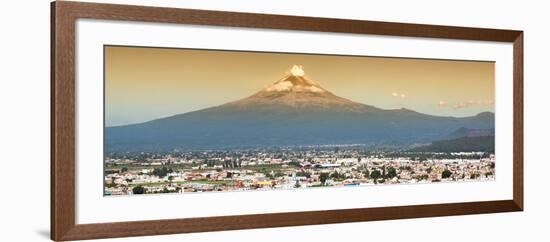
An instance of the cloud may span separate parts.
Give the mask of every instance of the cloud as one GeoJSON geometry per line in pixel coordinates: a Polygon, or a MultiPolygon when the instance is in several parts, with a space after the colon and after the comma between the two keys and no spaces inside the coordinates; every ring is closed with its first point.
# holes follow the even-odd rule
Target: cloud
{"type": "Polygon", "coordinates": [[[452,104],[450,104],[443,100],[441,100],[436,104],[440,107],[448,107],[454,109],[452,110],[457,110],[465,108],[474,107],[490,107],[494,105],[494,101],[492,100],[470,100],[452,104]]]}
{"type": "Polygon", "coordinates": [[[393,92],[390,94],[394,97],[397,97],[403,99],[407,97],[406,94],[402,93],[393,92]]]}
{"type": "Polygon", "coordinates": [[[452,107],[455,111],[456,110],[468,107],[468,105],[462,102],[457,104],[452,105],[452,107]]]}

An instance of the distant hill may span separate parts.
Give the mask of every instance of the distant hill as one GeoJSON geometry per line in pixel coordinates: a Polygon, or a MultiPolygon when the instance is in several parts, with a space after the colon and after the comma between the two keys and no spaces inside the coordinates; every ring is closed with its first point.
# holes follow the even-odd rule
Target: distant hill
{"type": "Polygon", "coordinates": [[[494,128],[490,129],[470,129],[463,127],[462,127],[447,136],[446,139],[453,139],[465,137],[473,137],[490,136],[494,136],[495,130],[494,132],[494,128]]]}
{"type": "Polygon", "coordinates": [[[495,149],[495,136],[479,136],[477,137],[463,137],[454,139],[446,140],[434,141],[429,145],[415,148],[410,151],[423,152],[481,152],[489,152],[494,153],[495,149]]]}
{"type": "Polygon", "coordinates": [[[359,103],[337,96],[306,77],[301,66],[294,66],[286,76],[251,96],[218,106],[137,124],[105,128],[105,152],[122,151],[138,152],[145,151],[169,151],[175,149],[185,150],[198,149],[222,149],[279,146],[344,144],[387,144],[403,146],[416,143],[424,143],[443,139],[452,132],[462,127],[469,129],[494,129],[494,114],[489,112],[462,118],[433,116],[406,109],[397,109],[387,110],[359,103]]]}

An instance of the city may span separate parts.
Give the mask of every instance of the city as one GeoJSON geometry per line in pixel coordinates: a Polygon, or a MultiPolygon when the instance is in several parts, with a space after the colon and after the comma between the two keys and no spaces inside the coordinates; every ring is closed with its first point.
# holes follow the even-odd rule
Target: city
{"type": "Polygon", "coordinates": [[[297,189],[319,187],[357,186],[445,182],[484,181],[495,179],[495,154],[484,152],[448,152],[370,151],[361,147],[348,146],[346,147],[312,147],[219,151],[214,150],[208,151],[153,153],[116,153],[106,154],[105,167],[104,196],[144,194],[261,190],[297,189]]]}

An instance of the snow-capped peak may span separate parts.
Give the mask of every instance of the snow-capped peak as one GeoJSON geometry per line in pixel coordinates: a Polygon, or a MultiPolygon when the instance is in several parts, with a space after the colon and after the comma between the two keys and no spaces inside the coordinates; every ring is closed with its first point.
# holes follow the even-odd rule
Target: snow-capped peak
{"type": "Polygon", "coordinates": [[[264,91],[271,92],[285,92],[289,91],[304,92],[312,92],[319,93],[326,92],[324,89],[314,82],[310,80],[305,76],[305,72],[303,66],[299,65],[293,65],[284,77],[270,86],[264,89],[264,91]]]}
{"type": "Polygon", "coordinates": [[[294,76],[300,76],[300,77],[305,75],[305,73],[302,66],[300,65],[293,65],[290,71],[290,74],[294,76]]]}

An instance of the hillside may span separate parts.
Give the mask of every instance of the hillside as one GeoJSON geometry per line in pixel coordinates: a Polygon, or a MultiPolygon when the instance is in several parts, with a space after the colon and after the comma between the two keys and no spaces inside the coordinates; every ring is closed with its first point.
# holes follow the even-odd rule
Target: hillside
{"type": "Polygon", "coordinates": [[[495,149],[495,141],[494,143],[495,136],[480,136],[476,137],[464,137],[455,139],[447,140],[433,141],[431,145],[416,148],[410,151],[425,152],[483,152],[487,152],[494,153],[495,149]]]}

